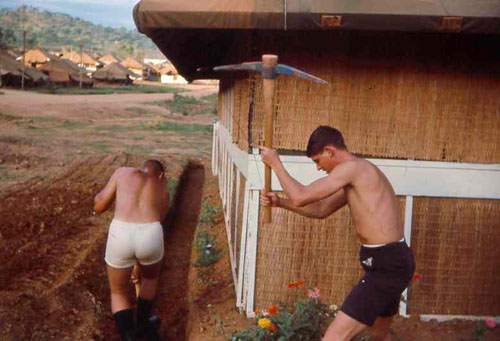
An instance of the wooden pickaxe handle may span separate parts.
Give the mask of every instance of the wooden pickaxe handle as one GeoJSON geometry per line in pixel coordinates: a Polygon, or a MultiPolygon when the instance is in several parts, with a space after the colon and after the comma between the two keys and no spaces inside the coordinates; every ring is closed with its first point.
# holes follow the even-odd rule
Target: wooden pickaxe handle
{"type": "MultiPolygon", "coordinates": [[[[275,55],[262,55],[263,69],[263,86],[264,108],[265,115],[264,142],[265,147],[269,148],[273,148],[273,114],[274,98],[276,78],[274,71],[277,65],[278,57],[275,55]],[[265,76],[269,74],[269,78],[265,76]]],[[[271,192],[271,168],[266,165],[265,168],[265,180],[264,187],[266,192],[271,192]]],[[[264,209],[263,222],[266,223],[271,223],[271,207],[267,205],[264,209]]]]}

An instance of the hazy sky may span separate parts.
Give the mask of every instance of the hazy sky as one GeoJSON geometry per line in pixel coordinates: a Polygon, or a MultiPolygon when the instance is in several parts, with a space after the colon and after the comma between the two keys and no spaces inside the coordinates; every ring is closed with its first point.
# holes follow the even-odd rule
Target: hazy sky
{"type": "MultiPolygon", "coordinates": [[[[135,28],[132,15],[132,11],[134,6],[139,0],[25,0],[24,3],[28,6],[36,7],[42,10],[48,10],[52,12],[59,12],[68,14],[75,17],[79,17],[97,24],[101,24],[105,26],[117,27],[122,26],[128,28],[135,28]]],[[[22,5],[22,0],[0,0],[0,8],[16,8],[22,5]]]]}

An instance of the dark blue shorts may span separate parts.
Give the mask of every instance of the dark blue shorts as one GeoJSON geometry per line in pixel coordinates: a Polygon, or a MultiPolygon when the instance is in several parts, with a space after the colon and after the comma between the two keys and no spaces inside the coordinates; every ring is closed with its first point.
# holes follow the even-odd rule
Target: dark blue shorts
{"type": "Polygon", "coordinates": [[[390,243],[383,246],[372,248],[362,246],[360,252],[360,261],[365,273],[361,280],[352,290],[344,302],[340,310],[352,318],[368,326],[372,326],[378,317],[389,317],[395,315],[398,311],[401,295],[410,282],[414,272],[414,258],[413,253],[404,240],[399,242],[390,243]]]}

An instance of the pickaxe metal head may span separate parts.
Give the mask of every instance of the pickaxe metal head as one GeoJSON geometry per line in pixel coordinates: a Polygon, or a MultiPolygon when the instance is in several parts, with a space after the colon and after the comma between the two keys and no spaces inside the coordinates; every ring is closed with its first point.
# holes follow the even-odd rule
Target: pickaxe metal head
{"type": "Polygon", "coordinates": [[[269,67],[263,62],[247,62],[249,63],[235,64],[230,65],[218,66],[213,68],[214,71],[249,71],[260,72],[264,79],[276,79],[278,75],[282,74],[292,76],[297,76],[309,80],[322,84],[329,84],[322,79],[287,65],[281,64],[270,65],[269,67]]]}

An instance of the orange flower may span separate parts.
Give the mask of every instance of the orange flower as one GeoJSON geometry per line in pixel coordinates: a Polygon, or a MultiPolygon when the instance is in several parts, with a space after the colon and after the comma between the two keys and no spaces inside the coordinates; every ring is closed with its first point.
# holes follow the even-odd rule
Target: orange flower
{"type": "Polygon", "coordinates": [[[277,332],[278,329],[276,325],[272,323],[271,324],[268,328],[269,331],[273,333],[277,332]]]}
{"type": "Polygon", "coordinates": [[[273,316],[271,315],[275,315],[278,309],[277,305],[275,304],[273,305],[267,309],[269,314],[269,315],[273,316]]]}
{"type": "Polygon", "coordinates": [[[297,281],[293,281],[288,284],[288,287],[291,288],[298,287],[304,284],[304,281],[302,280],[295,280],[297,281]]]}

